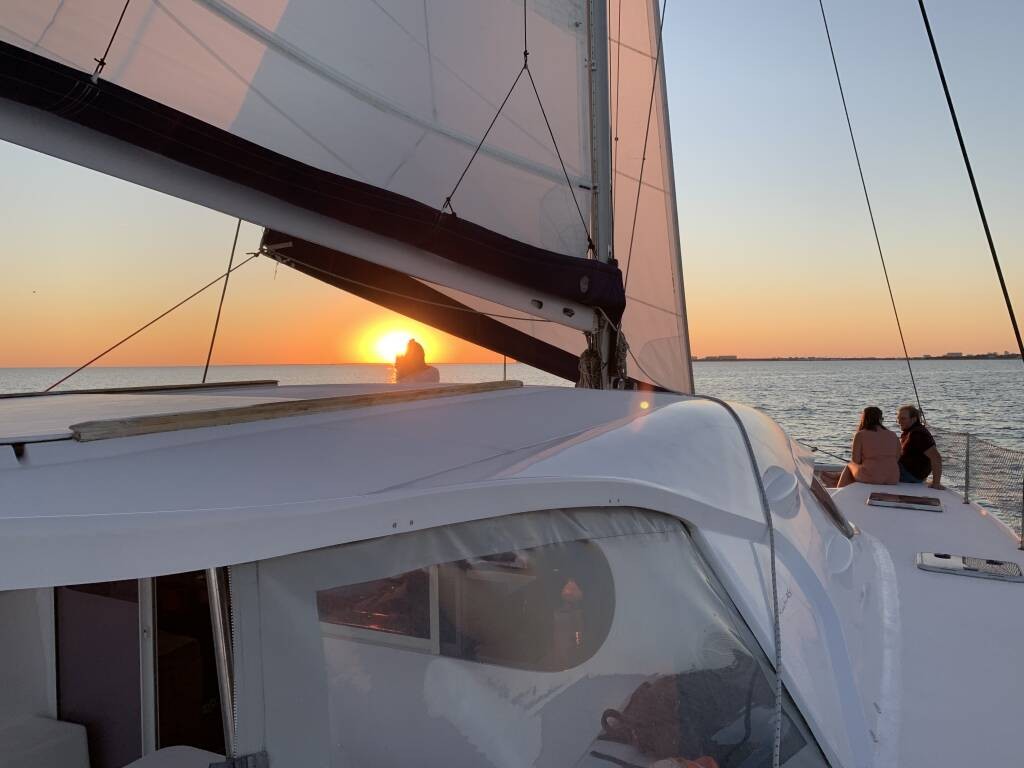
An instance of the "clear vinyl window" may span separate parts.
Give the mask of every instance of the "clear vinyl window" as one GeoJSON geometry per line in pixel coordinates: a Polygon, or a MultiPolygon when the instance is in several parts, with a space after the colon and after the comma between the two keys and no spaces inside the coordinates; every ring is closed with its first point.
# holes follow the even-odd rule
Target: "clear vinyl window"
{"type": "Polygon", "coordinates": [[[614,614],[614,592],[609,566],[597,547],[587,542],[574,541],[460,560],[422,568],[393,577],[317,591],[317,610],[325,634],[426,651],[446,657],[522,669],[557,671],[573,668],[589,658],[605,639],[614,614]]]}
{"type": "MultiPolygon", "coordinates": [[[[281,753],[337,768],[431,764],[593,768],[658,763],[715,768],[770,768],[775,729],[772,667],[680,520],[634,508],[535,512],[448,526],[299,554],[259,566],[267,704],[290,711],[306,737],[280,728],[272,746],[281,753]]],[[[787,768],[820,768],[828,764],[789,697],[783,707],[781,764],[787,768]]]]}

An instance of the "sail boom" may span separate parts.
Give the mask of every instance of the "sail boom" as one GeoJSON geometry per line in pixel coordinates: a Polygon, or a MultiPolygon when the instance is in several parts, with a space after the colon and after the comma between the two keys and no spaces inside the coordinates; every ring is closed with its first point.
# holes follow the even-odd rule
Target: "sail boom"
{"type": "Polygon", "coordinates": [[[360,254],[367,260],[430,282],[441,284],[538,317],[581,330],[589,330],[594,322],[594,311],[588,307],[500,280],[486,274],[451,263],[441,257],[369,231],[362,230],[166,158],[92,131],[84,131],[46,112],[0,99],[0,112],[5,116],[0,125],[0,138],[25,147],[246,220],[283,231],[303,233],[307,239],[341,251],[360,254]]]}
{"type": "Polygon", "coordinates": [[[610,265],[551,252],[513,239],[398,194],[302,164],[106,81],[94,85],[87,74],[0,42],[0,138],[266,226],[270,226],[523,312],[580,330],[592,329],[596,307],[615,318],[624,308],[621,273],[610,265]],[[68,95],[74,93],[73,109],[67,109],[68,95]]]}

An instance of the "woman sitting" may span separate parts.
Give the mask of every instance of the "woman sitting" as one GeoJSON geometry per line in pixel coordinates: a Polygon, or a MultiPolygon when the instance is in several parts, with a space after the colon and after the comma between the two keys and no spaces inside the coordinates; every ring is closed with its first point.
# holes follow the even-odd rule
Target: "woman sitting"
{"type": "Polygon", "coordinates": [[[864,409],[852,446],[852,461],[848,463],[839,480],[837,487],[843,487],[854,482],[881,484],[895,484],[899,482],[900,476],[898,460],[900,456],[900,441],[898,435],[882,426],[882,410],[872,406],[864,409]]]}

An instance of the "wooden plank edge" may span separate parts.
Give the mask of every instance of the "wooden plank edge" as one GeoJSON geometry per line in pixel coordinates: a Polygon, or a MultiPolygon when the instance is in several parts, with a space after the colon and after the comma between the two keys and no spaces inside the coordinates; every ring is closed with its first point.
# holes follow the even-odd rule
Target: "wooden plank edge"
{"type": "Polygon", "coordinates": [[[320,413],[497,391],[523,387],[522,381],[508,380],[391,391],[256,404],[238,407],[83,422],[69,426],[74,440],[83,442],[200,428],[221,426],[320,413]]]}
{"type": "Polygon", "coordinates": [[[110,388],[102,388],[32,392],[0,393],[0,399],[82,394],[113,394],[192,390],[262,386],[277,386],[279,382],[275,380],[244,380],[242,381],[214,382],[186,384],[150,385],[132,387],[110,388]]]}

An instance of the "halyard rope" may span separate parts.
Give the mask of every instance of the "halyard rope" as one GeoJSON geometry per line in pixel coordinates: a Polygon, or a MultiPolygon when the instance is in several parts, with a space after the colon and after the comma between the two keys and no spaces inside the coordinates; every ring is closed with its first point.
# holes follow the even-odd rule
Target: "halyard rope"
{"type": "Polygon", "coordinates": [[[954,127],[987,241],[1016,340],[1022,361],[1024,363],[1024,344],[1001,268],[976,181],[942,66],[923,0],[918,0],[922,17],[954,127]]]}
{"type": "Polygon", "coordinates": [[[161,319],[210,288],[231,273],[237,270],[257,257],[260,253],[252,253],[248,258],[232,268],[227,272],[220,275],[202,287],[125,337],[71,372],[48,387],[44,391],[49,392],[84,369],[102,358],[161,319]]]}
{"type": "Polygon", "coordinates": [[[222,310],[237,244],[242,220],[239,218],[237,222],[233,243],[229,257],[228,269],[224,276],[224,281],[211,338],[210,344],[202,378],[202,383],[206,383],[209,368],[222,310]]]}
{"type": "Polygon", "coordinates": [[[904,336],[888,273],[866,182],[841,79],[824,7],[823,0],[818,0],[827,39],[848,129],[869,217],[893,311],[908,371],[922,422],[926,421],[904,336]]]}
{"type": "Polygon", "coordinates": [[[594,253],[594,246],[589,228],[587,224],[568,173],[544,106],[529,66],[528,30],[527,23],[527,0],[523,0],[523,63],[512,84],[450,193],[445,199],[439,211],[439,217],[447,208],[453,215],[457,215],[452,205],[453,197],[458,189],[522,77],[525,72],[531,85],[551,140],[570,194],[587,238],[588,253],[594,253]]]}

